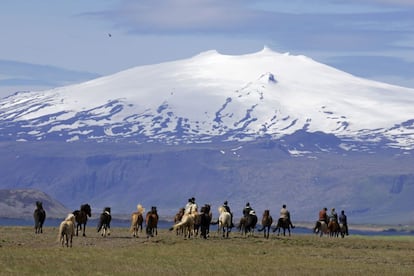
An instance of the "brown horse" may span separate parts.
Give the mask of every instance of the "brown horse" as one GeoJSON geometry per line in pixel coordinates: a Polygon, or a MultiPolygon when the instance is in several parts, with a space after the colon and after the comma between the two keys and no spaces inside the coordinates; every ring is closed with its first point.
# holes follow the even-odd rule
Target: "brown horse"
{"type": "Polygon", "coordinates": [[[201,207],[199,215],[195,217],[194,228],[195,237],[196,236],[198,236],[199,229],[201,232],[201,237],[205,238],[209,235],[210,225],[212,218],[211,206],[208,204],[206,204],[202,207],[201,207]]]}
{"type": "Polygon", "coordinates": [[[273,222],[273,219],[271,215],[270,216],[270,211],[267,209],[266,209],[263,214],[262,221],[262,228],[257,230],[260,231],[264,231],[264,236],[265,238],[269,238],[270,229],[273,222]]]}
{"type": "Polygon", "coordinates": [[[35,224],[35,232],[36,234],[41,233],[43,233],[43,230],[42,230],[44,222],[46,218],[46,213],[42,206],[42,202],[38,201],[36,201],[36,208],[33,215],[35,224]]]}
{"type": "Polygon", "coordinates": [[[331,237],[339,237],[340,231],[340,227],[337,221],[333,220],[331,220],[328,224],[328,229],[330,238],[331,237]]]}
{"type": "Polygon", "coordinates": [[[143,213],[145,212],[145,208],[143,208],[141,204],[138,204],[137,207],[137,211],[132,213],[131,216],[131,225],[130,230],[133,234],[133,237],[138,237],[138,233],[139,229],[142,233],[143,225],[143,213]]]}
{"type": "Polygon", "coordinates": [[[91,217],[91,208],[89,204],[83,204],[82,206],[81,204],[80,210],[76,210],[72,213],[75,215],[76,223],[76,236],[78,236],[78,232],[79,230],[83,230],[83,236],[86,236],[85,232],[87,223],[88,217],[91,217]],[[83,224],[83,228],[82,226],[83,224]]]}
{"type": "MultiPolygon", "coordinates": [[[[185,208],[180,208],[177,214],[175,215],[174,220],[174,224],[176,224],[180,222],[181,222],[181,221],[183,217],[185,212],[185,208]]],[[[180,234],[182,235],[184,233],[183,228],[177,228],[176,230],[176,234],[178,235],[180,234]]]]}
{"type": "Polygon", "coordinates": [[[153,237],[158,234],[157,231],[157,226],[159,217],[157,213],[157,208],[154,206],[152,206],[150,211],[146,214],[146,228],[147,238],[152,237],[153,237]]]}

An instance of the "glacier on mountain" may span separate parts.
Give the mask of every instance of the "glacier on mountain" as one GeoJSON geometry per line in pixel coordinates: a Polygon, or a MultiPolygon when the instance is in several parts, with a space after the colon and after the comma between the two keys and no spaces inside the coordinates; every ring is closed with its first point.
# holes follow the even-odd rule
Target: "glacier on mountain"
{"type": "Polygon", "coordinates": [[[252,140],[267,135],[276,139],[303,129],[309,132],[331,133],[346,140],[371,142],[386,141],[389,147],[414,149],[414,89],[399,87],[359,78],[314,61],[306,57],[277,53],[265,47],[261,52],[238,56],[221,55],[215,51],[208,51],[188,59],[134,68],[122,72],[83,83],[45,91],[18,93],[0,100],[0,126],[3,130],[0,139],[31,140],[58,139],[69,141],[81,139],[112,140],[134,140],[140,142],[151,140],[172,144],[208,142],[218,138],[223,141],[240,140],[252,140]]]}

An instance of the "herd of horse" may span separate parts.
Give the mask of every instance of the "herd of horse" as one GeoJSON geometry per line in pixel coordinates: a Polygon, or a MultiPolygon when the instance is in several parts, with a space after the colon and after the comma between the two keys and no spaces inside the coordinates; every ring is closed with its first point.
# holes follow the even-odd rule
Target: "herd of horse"
{"type": "MultiPolygon", "coordinates": [[[[200,210],[200,212],[196,209],[186,213],[184,208],[180,208],[174,219],[174,224],[169,231],[175,231],[176,235],[181,235],[186,238],[199,235],[206,240],[209,237],[211,225],[218,225],[217,232],[224,238],[228,238],[233,227],[236,227],[245,236],[253,235],[258,222],[258,218],[254,212],[241,217],[237,227],[232,224],[232,214],[222,206],[218,208],[219,214],[218,219],[213,221],[213,217],[210,204],[205,204],[200,210]]],[[[92,214],[90,204],[82,204],[79,210],[72,211],[61,223],[59,229],[58,238],[63,246],[71,247],[73,236],[78,236],[81,230],[83,236],[86,236],[86,227],[88,219],[92,214]]],[[[143,231],[143,225],[145,220],[146,231],[147,238],[153,237],[159,234],[157,227],[159,218],[156,207],[152,206],[150,211],[145,214],[145,209],[141,204],[137,204],[137,210],[131,214],[131,222],[130,231],[133,237],[138,237],[138,233],[143,231]]],[[[321,236],[325,234],[332,237],[344,237],[346,228],[333,220],[328,223],[321,221],[317,221],[314,228],[314,233],[321,236]]],[[[97,230],[104,237],[110,235],[111,211],[111,207],[105,207],[99,218],[97,230]]],[[[35,229],[36,234],[43,232],[42,228],[46,217],[46,213],[42,206],[42,202],[37,201],[34,213],[35,229]]],[[[265,238],[269,238],[273,223],[274,222],[269,210],[265,210],[262,217],[261,223],[262,227],[257,230],[263,232],[265,238]]],[[[287,230],[289,237],[291,234],[290,220],[279,218],[273,231],[274,232],[278,231],[277,235],[280,235],[282,229],[285,237],[287,230]]]]}

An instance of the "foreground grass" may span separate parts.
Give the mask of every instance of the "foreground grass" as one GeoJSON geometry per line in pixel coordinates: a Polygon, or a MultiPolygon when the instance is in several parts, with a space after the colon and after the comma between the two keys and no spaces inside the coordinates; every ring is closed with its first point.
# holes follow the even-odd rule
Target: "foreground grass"
{"type": "Polygon", "coordinates": [[[74,237],[73,248],[62,248],[57,241],[57,228],[51,227],[45,228],[43,234],[35,235],[32,227],[0,227],[0,275],[128,275],[132,273],[140,275],[263,275],[325,275],[329,274],[342,275],[412,275],[414,268],[414,236],[396,237],[380,237],[350,236],[343,239],[320,238],[312,235],[295,235],[291,237],[278,237],[273,235],[266,241],[259,232],[252,237],[243,237],[238,233],[231,233],[230,239],[222,239],[214,232],[208,241],[197,238],[186,240],[167,230],[160,230],[157,237],[147,239],[143,234],[138,238],[132,238],[127,228],[114,228],[110,237],[103,238],[96,233],[94,228],[87,228],[87,237],[74,237]]]}

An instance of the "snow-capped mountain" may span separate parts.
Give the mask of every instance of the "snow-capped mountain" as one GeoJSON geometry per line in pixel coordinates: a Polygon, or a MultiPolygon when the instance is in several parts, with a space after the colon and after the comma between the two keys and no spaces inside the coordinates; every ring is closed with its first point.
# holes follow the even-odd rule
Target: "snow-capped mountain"
{"type": "Polygon", "coordinates": [[[194,195],[200,205],[208,203],[215,207],[228,199],[236,218],[248,200],[260,214],[266,207],[276,216],[283,203],[287,203],[295,220],[313,221],[321,207],[345,209],[351,222],[390,223],[414,222],[414,211],[411,198],[414,191],[413,155],[414,143],[414,90],[359,78],[304,57],[277,53],[265,47],[261,52],[238,56],[230,56],[211,51],[183,60],[135,68],[83,83],[44,91],[16,93],[0,100],[0,167],[3,171],[0,189],[37,189],[45,192],[73,210],[86,202],[91,204],[95,214],[110,205],[114,213],[134,212],[138,202],[147,207],[156,206],[163,216],[172,215],[194,195]]]}
{"type": "Polygon", "coordinates": [[[293,56],[287,53],[283,54],[265,48],[260,52],[238,56],[223,55],[212,50],[184,60],[134,68],[112,75],[83,83],[45,91],[17,93],[0,100],[0,140],[59,140],[72,141],[83,139],[106,141],[116,140],[153,141],[171,144],[219,141],[246,141],[265,136],[278,139],[298,131],[321,132],[334,135],[342,140],[341,146],[346,149],[352,148],[355,142],[385,143],[390,147],[414,149],[414,90],[362,79],[314,61],[304,56],[293,56]]]}

